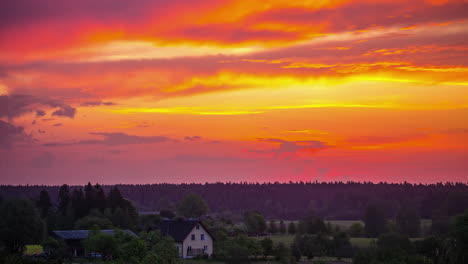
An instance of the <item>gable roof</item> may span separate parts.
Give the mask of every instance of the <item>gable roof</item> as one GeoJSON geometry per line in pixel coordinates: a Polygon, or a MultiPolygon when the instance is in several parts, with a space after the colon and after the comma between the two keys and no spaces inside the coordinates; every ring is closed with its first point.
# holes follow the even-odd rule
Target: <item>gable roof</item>
{"type": "Polygon", "coordinates": [[[213,240],[214,238],[209,232],[207,228],[203,225],[201,221],[193,219],[178,219],[176,220],[164,220],[159,224],[159,229],[162,235],[168,235],[172,237],[176,242],[183,242],[184,240],[189,234],[197,224],[198,224],[204,228],[206,232],[210,235],[213,240]]]}
{"type": "MultiPolygon", "coordinates": [[[[65,240],[79,240],[88,238],[88,237],[90,230],[55,230],[57,231],[53,231],[54,235],[65,240]]],[[[105,234],[112,235],[116,234],[115,233],[115,230],[101,230],[99,231],[105,234]]],[[[122,230],[123,232],[132,236],[137,237],[137,235],[133,232],[129,230],[122,230]]]]}

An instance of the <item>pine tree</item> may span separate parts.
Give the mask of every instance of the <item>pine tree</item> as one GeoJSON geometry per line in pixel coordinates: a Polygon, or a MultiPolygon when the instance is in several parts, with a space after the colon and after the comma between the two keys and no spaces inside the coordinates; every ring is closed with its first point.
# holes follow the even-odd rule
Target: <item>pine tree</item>
{"type": "Polygon", "coordinates": [[[69,189],[68,185],[65,184],[60,187],[58,198],[58,211],[63,215],[65,215],[67,213],[67,209],[69,205],[70,202],[69,189]]]}
{"type": "Polygon", "coordinates": [[[119,207],[122,207],[123,201],[124,200],[118,188],[116,187],[112,188],[111,189],[108,196],[108,206],[113,210],[114,210],[119,207]]]}
{"type": "Polygon", "coordinates": [[[385,219],[385,215],[382,208],[379,205],[375,204],[370,204],[367,208],[364,218],[365,225],[365,229],[368,236],[373,237],[377,237],[381,234],[385,232],[385,229],[387,220],[385,219]]]}
{"type": "Polygon", "coordinates": [[[73,210],[75,218],[76,219],[78,219],[84,216],[88,213],[87,201],[85,199],[83,192],[81,188],[74,190],[71,197],[71,203],[73,210]]]}
{"type": "Polygon", "coordinates": [[[94,187],[92,186],[90,182],[88,182],[84,189],[85,193],[85,198],[88,211],[92,209],[92,208],[96,208],[95,197],[96,196],[94,187]]]}
{"type": "Polygon", "coordinates": [[[50,197],[47,191],[46,190],[42,190],[40,193],[39,199],[37,202],[37,207],[39,208],[41,217],[44,218],[46,217],[49,211],[52,206],[52,204],[50,200],[50,197]]]}
{"type": "Polygon", "coordinates": [[[102,213],[104,211],[107,205],[106,196],[104,191],[102,187],[98,184],[96,184],[95,187],[95,208],[99,209],[102,213]]]}

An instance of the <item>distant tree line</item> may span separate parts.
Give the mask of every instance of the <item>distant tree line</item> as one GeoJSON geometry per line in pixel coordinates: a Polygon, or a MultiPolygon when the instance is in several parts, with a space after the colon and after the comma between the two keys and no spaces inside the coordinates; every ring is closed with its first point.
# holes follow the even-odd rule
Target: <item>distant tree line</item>
{"type": "MultiPolygon", "coordinates": [[[[136,264],[157,263],[176,263],[178,259],[173,241],[155,231],[162,218],[200,218],[215,237],[214,259],[228,263],[248,263],[259,260],[275,261],[274,263],[295,263],[301,260],[316,260],[323,257],[352,258],[355,264],[371,263],[376,264],[418,264],[459,264],[468,262],[468,211],[463,212],[467,207],[465,185],[441,185],[442,190],[446,189],[454,191],[446,195],[439,208],[433,209],[432,230],[429,235],[421,237],[421,203],[416,196],[411,199],[391,197],[400,201],[393,214],[389,214],[389,201],[382,197],[368,200],[363,208],[362,220],[343,230],[327,221],[313,208],[304,208],[303,216],[295,220],[268,217],[263,210],[242,210],[240,216],[232,213],[214,212],[202,195],[188,191],[178,200],[165,200],[158,213],[138,213],[134,204],[121,193],[122,186],[104,186],[89,183],[84,186],[61,185],[52,199],[49,193],[54,187],[44,187],[32,199],[9,195],[0,196],[0,263],[29,263],[20,256],[26,244],[41,244],[52,256],[46,263],[61,263],[72,256],[63,241],[54,239],[51,235],[52,230],[63,229],[86,229],[92,231],[84,244],[88,252],[97,252],[109,263],[132,263],[136,264]],[[375,241],[367,250],[351,246],[350,238],[369,237],[375,241]],[[119,229],[129,229],[139,233],[138,239],[126,234],[119,229]],[[117,229],[115,236],[99,232],[103,229],[117,229]],[[274,241],[272,235],[278,238],[293,238],[292,242],[274,241]],[[419,237],[414,242],[408,237],[419,237]]],[[[258,188],[273,188],[276,184],[270,184],[258,188]]],[[[11,190],[12,186],[2,186],[3,190],[11,190]]],[[[279,190],[285,185],[278,184],[279,190]]]]}
{"type": "MultiPolygon", "coordinates": [[[[139,211],[150,211],[177,210],[177,203],[189,193],[194,193],[199,195],[203,198],[210,209],[210,214],[222,214],[229,217],[235,221],[241,221],[245,212],[252,211],[259,211],[268,219],[296,220],[305,216],[304,212],[313,211],[323,219],[344,220],[364,219],[367,207],[371,203],[379,203],[383,210],[386,218],[395,219],[401,208],[410,203],[420,217],[427,219],[442,219],[462,213],[466,209],[468,202],[468,185],[461,183],[413,184],[378,183],[338,182],[325,183],[315,182],[292,182],[288,183],[219,183],[195,184],[158,184],[101,186],[92,195],[98,202],[95,207],[102,210],[102,188],[105,194],[116,186],[125,198],[132,201],[139,211]]],[[[57,186],[5,186],[0,186],[0,196],[6,197],[17,197],[36,198],[41,190],[46,190],[50,195],[53,202],[59,196],[61,187],[57,186]]],[[[69,199],[80,200],[82,196],[89,200],[85,189],[82,195],[79,190],[75,192],[81,186],[69,186],[69,199]]],[[[76,215],[81,216],[86,214],[86,210],[77,208],[76,215]]],[[[125,211],[125,205],[121,205],[121,209],[125,211]]],[[[64,211],[66,207],[58,206],[64,211]]]]}

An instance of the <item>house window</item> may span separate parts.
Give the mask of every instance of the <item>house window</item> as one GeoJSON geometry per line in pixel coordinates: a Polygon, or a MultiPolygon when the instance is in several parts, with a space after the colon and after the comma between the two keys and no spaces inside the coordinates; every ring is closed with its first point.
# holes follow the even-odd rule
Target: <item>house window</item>
{"type": "Polygon", "coordinates": [[[197,224],[196,227],[197,230],[201,227],[197,224]]]}
{"type": "Polygon", "coordinates": [[[204,251],[207,252],[208,250],[208,246],[206,244],[204,247],[204,251]]]}
{"type": "Polygon", "coordinates": [[[205,235],[203,234],[201,234],[200,237],[201,240],[205,240],[205,235]]]}
{"type": "Polygon", "coordinates": [[[195,235],[193,233],[191,236],[191,240],[195,240],[195,235]]]}

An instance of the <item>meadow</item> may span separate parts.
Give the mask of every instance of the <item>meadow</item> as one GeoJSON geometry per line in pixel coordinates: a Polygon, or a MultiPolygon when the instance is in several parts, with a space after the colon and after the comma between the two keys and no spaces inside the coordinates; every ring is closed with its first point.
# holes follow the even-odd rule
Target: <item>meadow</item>
{"type": "MultiPolygon", "coordinates": [[[[325,224],[331,224],[334,228],[337,227],[342,231],[346,231],[354,224],[358,223],[364,226],[364,222],[361,220],[325,220],[325,224]]],[[[376,241],[376,238],[358,237],[351,237],[350,240],[351,245],[354,247],[363,249],[364,248],[369,248],[372,244],[372,243],[376,241]]],[[[287,246],[289,246],[293,243],[295,235],[286,234],[284,235],[273,235],[268,238],[272,239],[275,244],[283,243],[287,246]]],[[[421,219],[421,232],[423,237],[410,238],[411,241],[421,240],[427,234],[431,227],[433,221],[426,219],[421,219]]],[[[286,226],[291,222],[298,224],[299,221],[285,221],[286,226]]],[[[257,237],[255,238],[260,240],[266,237],[257,237]]]]}

